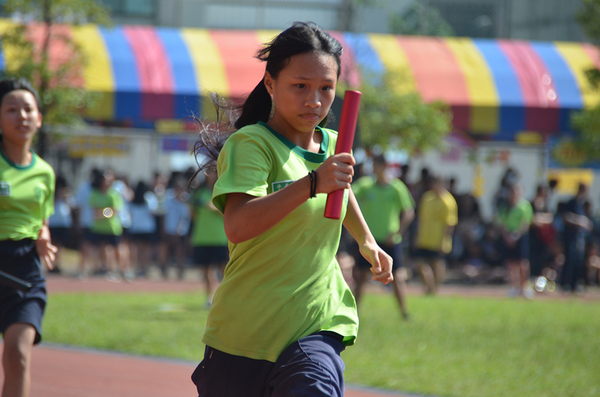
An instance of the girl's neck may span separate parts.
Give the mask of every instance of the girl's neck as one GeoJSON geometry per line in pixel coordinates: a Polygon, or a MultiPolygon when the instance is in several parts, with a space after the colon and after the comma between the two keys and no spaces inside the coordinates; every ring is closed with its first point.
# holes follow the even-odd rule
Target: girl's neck
{"type": "Polygon", "coordinates": [[[4,140],[0,143],[0,147],[5,157],[15,164],[21,166],[26,166],[30,165],[33,159],[33,155],[30,150],[30,144],[22,145],[12,145],[4,140]]]}
{"type": "Polygon", "coordinates": [[[323,137],[318,133],[316,127],[313,131],[307,132],[293,131],[289,126],[276,120],[274,116],[267,124],[273,129],[297,146],[311,152],[318,153],[320,150],[323,137]]]}

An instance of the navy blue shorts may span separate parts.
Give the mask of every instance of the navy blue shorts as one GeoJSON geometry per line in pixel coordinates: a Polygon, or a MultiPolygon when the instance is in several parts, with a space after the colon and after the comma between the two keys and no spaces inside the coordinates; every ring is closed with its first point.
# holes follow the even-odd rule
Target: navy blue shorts
{"type": "Polygon", "coordinates": [[[41,270],[41,261],[35,249],[35,243],[31,238],[17,241],[5,240],[0,242],[0,270],[13,276],[19,278],[32,284],[32,288],[26,292],[19,291],[0,283],[0,332],[4,333],[9,326],[16,323],[24,323],[31,324],[36,330],[35,344],[40,343],[42,336],[41,332],[42,320],[46,305],[46,288],[45,279],[41,270]]]}
{"type": "Polygon", "coordinates": [[[426,260],[441,259],[445,259],[445,255],[440,252],[421,248],[416,250],[415,255],[416,258],[420,258],[426,260]]]}
{"type": "MultiPolygon", "coordinates": [[[[402,248],[401,244],[397,244],[389,245],[381,243],[378,243],[380,247],[389,255],[393,258],[393,272],[394,272],[403,266],[403,261],[402,248]]],[[[359,253],[357,266],[361,269],[368,270],[372,267],[370,263],[359,253]]]]}
{"type": "Polygon", "coordinates": [[[71,233],[71,229],[66,227],[50,227],[51,240],[53,244],[61,246],[67,246],[71,244],[72,238],[71,233]]]}
{"type": "Polygon", "coordinates": [[[205,267],[205,266],[226,264],[229,259],[229,251],[227,246],[195,246],[194,249],[193,256],[194,264],[199,265],[205,267]]]}
{"type": "Polygon", "coordinates": [[[155,243],[158,241],[157,234],[153,232],[149,233],[133,233],[129,232],[128,237],[130,241],[138,243],[146,243],[150,244],[155,243]]]}
{"type": "Polygon", "coordinates": [[[501,239],[502,251],[501,250],[502,256],[504,261],[513,260],[529,259],[529,234],[525,234],[518,239],[513,247],[508,247],[503,239],[501,239]]]}
{"type": "Polygon", "coordinates": [[[92,232],[90,232],[89,237],[90,237],[89,241],[95,246],[110,245],[116,248],[120,243],[123,236],[119,236],[110,234],[103,234],[92,232]]]}
{"type": "Polygon", "coordinates": [[[339,335],[326,332],[321,332],[303,338],[287,347],[275,363],[264,360],[257,360],[225,353],[207,346],[204,359],[198,366],[192,375],[192,380],[196,386],[200,397],[286,397],[290,396],[323,397],[344,397],[344,383],[343,374],[345,367],[340,355],[345,348],[339,335]]]}

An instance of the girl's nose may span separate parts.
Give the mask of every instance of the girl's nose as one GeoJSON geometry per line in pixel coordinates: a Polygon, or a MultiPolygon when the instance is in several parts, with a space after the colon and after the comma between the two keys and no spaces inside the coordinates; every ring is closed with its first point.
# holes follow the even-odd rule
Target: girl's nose
{"type": "Polygon", "coordinates": [[[319,107],[321,104],[319,93],[312,91],[308,93],[306,100],[306,106],[311,107],[319,107]]]}

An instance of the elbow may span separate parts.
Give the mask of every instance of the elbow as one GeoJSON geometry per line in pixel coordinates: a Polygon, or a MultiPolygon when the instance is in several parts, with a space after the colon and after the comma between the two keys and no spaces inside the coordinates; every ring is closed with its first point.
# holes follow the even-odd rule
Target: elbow
{"type": "Polygon", "coordinates": [[[238,244],[243,242],[249,239],[243,232],[242,228],[233,224],[225,222],[225,233],[229,241],[234,244],[238,244]]]}

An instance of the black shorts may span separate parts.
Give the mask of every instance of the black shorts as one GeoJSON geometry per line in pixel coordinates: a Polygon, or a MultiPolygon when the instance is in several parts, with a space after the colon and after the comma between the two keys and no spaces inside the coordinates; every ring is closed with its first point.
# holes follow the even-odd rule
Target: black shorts
{"type": "Polygon", "coordinates": [[[421,259],[426,260],[441,259],[445,259],[445,255],[438,251],[436,251],[425,249],[420,248],[415,251],[415,257],[421,259]]]}
{"type": "Polygon", "coordinates": [[[51,240],[53,244],[61,246],[70,246],[72,239],[71,232],[71,228],[65,227],[53,227],[49,228],[51,236],[51,240]]]}
{"type": "Polygon", "coordinates": [[[504,261],[512,260],[516,260],[529,259],[529,234],[525,234],[519,238],[513,247],[508,247],[503,239],[501,239],[502,248],[501,253],[502,257],[504,261]]]}
{"type": "Polygon", "coordinates": [[[96,246],[109,245],[116,247],[120,244],[122,236],[120,236],[109,234],[103,234],[91,232],[89,234],[90,239],[89,240],[92,244],[96,246]]]}
{"type": "Polygon", "coordinates": [[[36,330],[35,344],[39,343],[42,338],[41,327],[47,299],[46,284],[41,268],[41,262],[35,248],[35,241],[27,239],[17,241],[5,240],[0,242],[0,270],[32,284],[32,288],[26,292],[16,290],[0,283],[0,332],[4,333],[9,326],[16,323],[24,323],[31,324],[36,330]]]}
{"type": "Polygon", "coordinates": [[[149,243],[147,244],[156,243],[158,240],[157,235],[155,232],[147,233],[132,233],[130,232],[128,236],[129,240],[133,242],[140,243],[149,243]]]}
{"type": "Polygon", "coordinates": [[[217,265],[226,264],[229,259],[229,251],[227,246],[195,246],[193,254],[193,260],[195,265],[199,265],[203,267],[213,265],[217,265]]]}
{"type": "MultiPolygon", "coordinates": [[[[401,244],[388,245],[382,243],[378,243],[380,247],[389,255],[393,258],[393,272],[404,266],[403,265],[403,259],[402,248],[401,244]]],[[[357,265],[359,269],[370,270],[372,266],[358,251],[357,259],[357,265]]],[[[357,244],[354,250],[359,251],[357,244]]]]}

